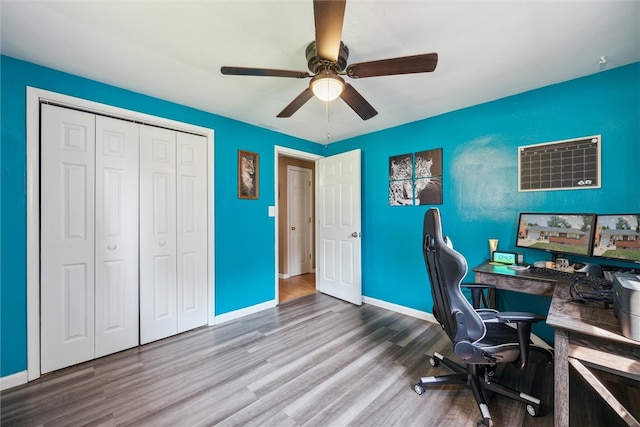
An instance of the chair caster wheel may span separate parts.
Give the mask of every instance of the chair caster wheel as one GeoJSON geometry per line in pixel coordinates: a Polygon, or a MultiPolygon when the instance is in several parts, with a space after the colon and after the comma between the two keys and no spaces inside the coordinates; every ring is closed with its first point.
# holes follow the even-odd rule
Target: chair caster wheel
{"type": "Polygon", "coordinates": [[[492,427],[493,425],[491,418],[485,418],[483,419],[478,421],[477,423],[477,427],[492,427]]]}
{"type": "Polygon", "coordinates": [[[495,376],[496,366],[492,366],[487,368],[487,372],[489,377],[493,377],[495,376]]]}
{"type": "Polygon", "coordinates": [[[439,365],[440,361],[438,358],[434,357],[430,357],[429,362],[432,367],[435,367],[439,365]]]}
{"type": "Polygon", "coordinates": [[[540,410],[540,406],[538,405],[531,404],[527,404],[526,407],[527,412],[531,417],[535,417],[539,416],[541,412],[540,410]]]}
{"type": "Polygon", "coordinates": [[[423,394],[425,392],[425,388],[420,384],[415,384],[413,387],[414,392],[419,395],[423,394]]]}

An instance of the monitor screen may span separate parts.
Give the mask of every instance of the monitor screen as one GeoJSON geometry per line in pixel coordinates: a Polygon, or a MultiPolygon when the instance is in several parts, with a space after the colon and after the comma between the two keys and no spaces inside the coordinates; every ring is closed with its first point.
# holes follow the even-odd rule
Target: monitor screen
{"type": "Polygon", "coordinates": [[[625,261],[640,262],[640,214],[607,214],[605,215],[598,215],[596,220],[593,256],[598,257],[614,259],[625,261]]]}
{"type": "Polygon", "coordinates": [[[596,218],[595,214],[584,214],[536,213],[521,213],[519,217],[516,246],[518,247],[544,250],[555,253],[587,256],[591,255],[593,236],[593,226],[596,218]]]}

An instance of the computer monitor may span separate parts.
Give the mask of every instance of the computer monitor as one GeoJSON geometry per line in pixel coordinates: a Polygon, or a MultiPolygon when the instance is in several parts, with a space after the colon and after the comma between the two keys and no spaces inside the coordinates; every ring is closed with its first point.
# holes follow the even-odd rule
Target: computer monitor
{"type": "Polygon", "coordinates": [[[598,215],[595,225],[593,256],[598,257],[640,263],[640,214],[607,214],[605,215],[598,215]]]}
{"type": "Polygon", "coordinates": [[[559,255],[571,255],[590,256],[593,245],[593,226],[596,218],[596,214],[574,213],[520,213],[517,232],[516,247],[545,250],[554,254],[554,259],[559,255]]]}

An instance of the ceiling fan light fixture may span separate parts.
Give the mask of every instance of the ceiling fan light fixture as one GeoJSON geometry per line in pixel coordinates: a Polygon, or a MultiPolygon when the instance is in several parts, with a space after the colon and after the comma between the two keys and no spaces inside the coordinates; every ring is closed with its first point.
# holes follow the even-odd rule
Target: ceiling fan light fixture
{"type": "Polygon", "coordinates": [[[326,72],[317,75],[311,79],[310,85],[311,89],[315,96],[323,101],[330,101],[335,99],[341,95],[344,90],[345,86],[344,80],[334,73],[326,72]]]}

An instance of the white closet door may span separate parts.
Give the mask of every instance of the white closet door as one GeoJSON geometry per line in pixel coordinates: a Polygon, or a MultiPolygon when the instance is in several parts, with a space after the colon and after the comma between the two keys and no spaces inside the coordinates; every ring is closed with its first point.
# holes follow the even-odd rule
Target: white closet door
{"type": "Polygon", "coordinates": [[[178,132],[177,137],[177,291],[178,333],[207,324],[207,159],[206,138],[200,136],[178,132]]]}
{"type": "Polygon", "coordinates": [[[96,333],[95,358],[136,346],[139,342],[138,277],[138,175],[139,125],[126,121],[96,116],[96,193],[95,294],[95,327],[96,333]]]}
{"type": "Polygon", "coordinates": [[[95,116],[90,114],[48,105],[42,105],[41,122],[41,159],[41,180],[40,185],[41,203],[41,372],[45,373],[94,358],[94,228],[95,116]]]}
{"type": "Polygon", "coordinates": [[[140,340],[142,344],[173,335],[177,332],[176,245],[176,132],[154,127],[141,125],[140,130],[140,340]]]}

